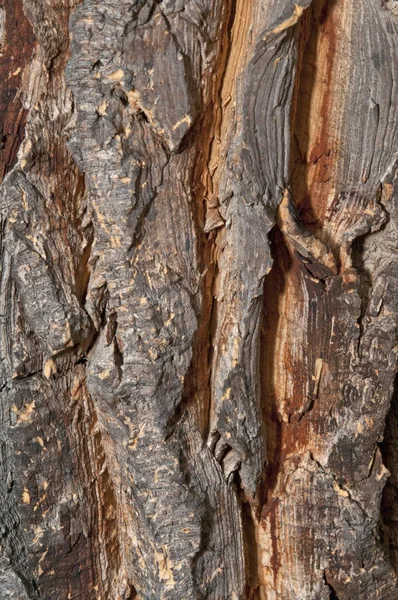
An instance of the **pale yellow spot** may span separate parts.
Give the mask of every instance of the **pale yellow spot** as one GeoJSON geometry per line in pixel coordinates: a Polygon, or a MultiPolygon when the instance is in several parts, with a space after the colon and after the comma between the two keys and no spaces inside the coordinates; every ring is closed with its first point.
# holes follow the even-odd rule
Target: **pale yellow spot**
{"type": "Polygon", "coordinates": [[[34,526],[35,536],[33,540],[33,544],[37,544],[43,536],[44,535],[44,531],[42,527],[40,525],[35,527],[34,526]]]}
{"type": "MultiPolygon", "coordinates": [[[[40,560],[39,558],[38,573],[39,576],[43,574],[43,570],[41,564],[44,560],[48,552],[48,549],[42,553],[40,560]]],[[[70,596],[69,594],[68,599],[70,596]]]]}
{"type": "MultiPolygon", "coordinates": [[[[22,191],[22,204],[25,211],[27,211],[29,207],[28,205],[26,192],[22,187],[21,193],[22,191]]],[[[22,162],[25,162],[26,165],[26,160],[21,162],[21,166],[24,167],[25,165],[22,165],[22,162]]]]}
{"type": "Polygon", "coordinates": [[[229,400],[231,395],[231,388],[227,388],[221,399],[222,401],[227,400],[229,400]]]}
{"type": "Polygon", "coordinates": [[[312,378],[314,382],[314,394],[316,397],[318,396],[319,388],[324,362],[322,358],[318,358],[315,362],[315,373],[312,377],[312,378]]]}
{"type": "Polygon", "coordinates": [[[39,498],[39,501],[35,504],[34,508],[34,512],[40,507],[42,503],[46,500],[47,496],[48,495],[44,494],[39,498]]]}
{"type": "Polygon", "coordinates": [[[12,407],[12,411],[16,414],[19,420],[25,422],[29,422],[34,411],[35,407],[35,401],[32,401],[31,403],[24,405],[20,412],[17,407],[15,405],[12,407]]]}
{"type": "Polygon", "coordinates": [[[362,433],[364,428],[363,429],[363,424],[360,422],[358,422],[356,428],[357,432],[360,434],[362,433]]]}
{"type": "Polygon", "coordinates": [[[321,358],[317,358],[315,364],[315,373],[312,377],[312,378],[316,383],[319,382],[323,366],[323,359],[321,358]]]}
{"type": "Polygon", "coordinates": [[[383,184],[382,195],[383,201],[388,201],[391,199],[393,191],[393,187],[392,184],[386,183],[383,184]]]}
{"type": "Polygon", "coordinates": [[[30,138],[26,138],[26,139],[23,145],[23,151],[24,155],[26,155],[31,151],[32,147],[33,146],[32,141],[30,138]]]}
{"type": "Polygon", "coordinates": [[[338,485],[339,484],[335,481],[333,485],[335,491],[336,491],[339,496],[344,497],[349,497],[349,493],[338,485]]]}
{"type": "Polygon", "coordinates": [[[28,489],[26,488],[24,488],[22,495],[22,502],[25,504],[30,504],[30,494],[28,489]]]}
{"type": "Polygon", "coordinates": [[[172,563],[167,556],[165,547],[162,552],[155,551],[155,557],[158,563],[159,567],[159,575],[160,579],[166,582],[165,585],[166,588],[173,588],[175,585],[172,569],[172,563]]]}
{"type": "Polygon", "coordinates": [[[164,324],[166,327],[170,325],[174,319],[175,318],[175,314],[173,313],[171,313],[169,317],[165,322],[164,324]]]}
{"type": "MultiPolygon", "coordinates": [[[[272,33],[277,34],[282,32],[283,31],[296,24],[301,16],[302,16],[304,9],[302,6],[295,5],[294,12],[292,16],[279,25],[273,30],[272,29],[272,33]]],[[[266,38],[265,36],[264,41],[266,38]]]]}
{"type": "Polygon", "coordinates": [[[98,113],[103,116],[107,114],[106,111],[108,105],[106,101],[105,100],[98,106],[97,111],[98,113]]]}
{"type": "Polygon", "coordinates": [[[146,297],[142,297],[140,300],[140,304],[143,305],[149,304],[148,303],[148,299],[146,297]]]}
{"type": "Polygon", "coordinates": [[[131,182],[131,178],[127,177],[123,177],[122,179],[121,177],[121,182],[125,184],[129,184],[131,182]]]}
{"type": "Polygon", "coordinates": [[[381,467],[379,472],[376,476],[376,479],[379,481],[385,477],[387,475],[389,475],[389,471],[387,469],[384,465],[385,464],[381,464],[381,467]]]}
{"type": "Polygon", "coordinates": [[[122,80],[124,76],[124,71],[121,69],[119,69],[114,72],[108,75],[107,78],[108,79],[112,81],[118,81],[122,80]]]}
{"type": "Polygon", "coordinates": [[[110,373],[108,369],[106,369],[98,374],[98,377],[102,380],[103,380],[109,377],[110,373]]]}
{"type": "Polygon", "coordinates": [[[188,115],[186,115],[186,116],[172,126],[172,130],[174,131],[180,127],[182,125],[186,123],[189,127],[191,124],[192,120],[190,116],[188,115]]]}
{"type": "Polygon", "coordinates": [[[214,581],[213,580],[216,576],[221,574],[223,571],[224,570],[220,567],[217,567],[213,572],[211,576],[210,581],[214,581]]]}
{"type": "Polygon", "coordinates": [[[105,217],[100,211],[95,201],[93,200],[92,199],[92,204],[95,210],[99,225],[106,233],[110,233],[106,225],[106,221],[105,217]]]}
{"type": "Polygon", "coordinates": [[[71,395],[73,399],[77,399],[80,395],[80,394],[82,387],[82,382],[77,379],[75,379],[74,383],[71,389],[71,395]]]}
{"type": "Polygon", "coordinates": [[[121,247],[121,242],[119,237],[115,236],[111,236],[110,239],[111,245],[113,248],[117,247],[121,247]]]}
{"type": "Polygon", "coordinates": [[[135,90],[131,90],[127,92],[127,95],[129,104],[132,109],[137,110],[137,105],[138,105],[140,101],[140,97],[139,93],[135,90]]]}
{"type": "Polygon", "coordinates": [[[56,373],[56,366],[55,362],[51,359],[48,359],[44,365],[43,374],[46,379],[49,379],[52,375],[56,373]]]}

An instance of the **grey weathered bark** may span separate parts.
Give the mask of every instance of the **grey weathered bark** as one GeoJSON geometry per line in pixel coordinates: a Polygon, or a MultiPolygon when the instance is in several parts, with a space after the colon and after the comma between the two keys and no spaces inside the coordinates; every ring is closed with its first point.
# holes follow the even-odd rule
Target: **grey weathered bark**
{"type": "Polygon", "coordinates": [[[0,599],[19,600],[189,600],[391,600],[398,599],[398,395],[391,401],[397,364],[397,283],[398,1],[390,0],[101,0],[0,0],[1,204],[1,258],[0,599]]]}

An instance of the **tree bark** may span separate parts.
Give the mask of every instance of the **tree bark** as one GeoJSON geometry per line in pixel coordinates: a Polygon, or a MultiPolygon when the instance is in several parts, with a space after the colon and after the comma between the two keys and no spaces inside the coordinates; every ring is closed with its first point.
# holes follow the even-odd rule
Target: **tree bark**
{"type": "Polygon", "coordinates": [[[0,582],[0,600],[398,600],[398,395],[393,393],[397,368],[398,56],[398,0],[0,0],[1,143],[0,148],[1,267],[0,582]]]}

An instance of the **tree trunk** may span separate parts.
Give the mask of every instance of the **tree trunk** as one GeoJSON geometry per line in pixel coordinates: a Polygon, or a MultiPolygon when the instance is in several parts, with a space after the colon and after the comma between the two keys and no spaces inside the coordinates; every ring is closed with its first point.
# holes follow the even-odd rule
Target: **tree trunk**
{"type": "Polygon", "coordinates": [[[398,600],[398,395],[392,396],[397,363],[398,115],[398,0],[70,0],[0,0],[1,206],[1,255],[0,600],[398,600]]]}

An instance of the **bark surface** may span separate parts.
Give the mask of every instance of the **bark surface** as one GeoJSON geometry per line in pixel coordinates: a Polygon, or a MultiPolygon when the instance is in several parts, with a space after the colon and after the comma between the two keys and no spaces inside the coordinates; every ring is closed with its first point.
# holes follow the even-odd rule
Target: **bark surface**
{"type": "Polygon", "coordinates": [[[398,395],[394,380],[397,371],[398,257],[398,0],[0,0],[0,398],[0,600],[398,600],[398,395]]]}

